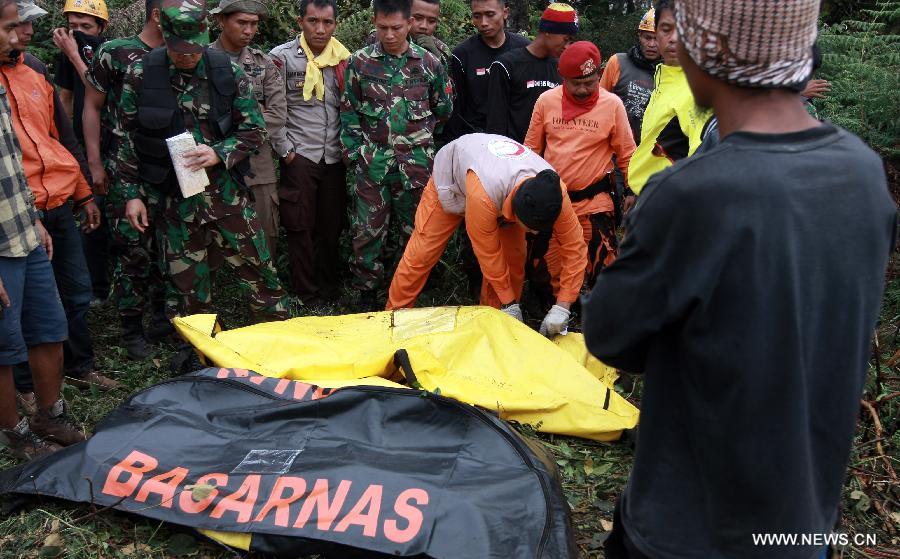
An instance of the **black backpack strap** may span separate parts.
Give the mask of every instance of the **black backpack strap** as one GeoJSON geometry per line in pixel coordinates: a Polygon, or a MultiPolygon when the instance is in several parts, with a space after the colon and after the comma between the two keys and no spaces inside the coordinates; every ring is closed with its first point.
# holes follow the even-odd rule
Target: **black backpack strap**
{"type": "MultiPolygon", "coordinates": [[[[207,49],[204,53],[210,86],[210,111],[208,120],[211,128],[220,140],[229,137],[233,132],[232,108],[237,92],[236,80],[231,59],[225,52],[217,49],[207,49]]],[[[244,177],[252,176],[249,158],[245,158],[238,162],[232,170],[232,175],[242,186],[246,186],[244,177]]]]}
{"type": "Polygon", "coordinates": [[[210,109],[209,120],[214,133],[218,135],[219,139],[224,139],[231,134],[233,125],[231,112],[236,92],[235,78],[230,57],[224,52],[217,49],[207,49],[204,53],[210,86],[210,109]]]}
{"type": "Polygon", "coordinates": [[[172,109],[180,109],[169,77],[168,60],[165,47],[158,47],[143,56],[143,75],[141,89],[138,102],[138,106],[172,109]]]}
{"type": "Polygon", "coordinates": [[[161,47],[151,51],[142,58],[143,73],[137,103],[137,119],[139,127],[133,137],[134,150],[138,159],[142,179],[163,195],[175,194],[178,190],[165,140],[185,131],[184,116],[171,82],[169,72],[169,63],[165,48],[161,47]]]}

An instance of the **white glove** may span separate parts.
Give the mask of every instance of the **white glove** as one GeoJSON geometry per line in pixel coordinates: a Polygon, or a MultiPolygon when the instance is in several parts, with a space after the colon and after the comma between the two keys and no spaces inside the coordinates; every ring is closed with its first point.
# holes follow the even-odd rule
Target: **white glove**
{"type": "Polygon", "coordinates": [[[568,321],[570,317],[570,311],[558,305],[553,306],[543,320],[539,330],[541,334],[550,337],[560,334],[565,334],[567,330],[568,321]]]}
{"type": "Polygon", "coordinates": [[[519,303],[513,303],[499,309],[503,312],[523,323],[523,315],[519,303]]]}

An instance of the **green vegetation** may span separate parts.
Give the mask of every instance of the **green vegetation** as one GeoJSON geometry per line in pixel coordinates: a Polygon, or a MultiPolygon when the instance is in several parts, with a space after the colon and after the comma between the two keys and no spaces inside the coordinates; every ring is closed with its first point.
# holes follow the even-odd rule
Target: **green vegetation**
{"type": "MultiPolygon", "coordinates": [[[[878,547],[848,549],[847,557],[888,557],[877,552],[897,548],[900,523],[896,502],[896,481],[891,485],[891,472],[900,466],[897,450],[900,446],[900,298],[900,264],[894,262],[890,271],[878,335],[880,350],[873,353],[864,398],[881,419],[877,429],[867,411],[861,415],[844,491],[840,529],[852,533],[877,534],[878,547]]],[[[43,500],[10,517],[0,517],[0,559],[52,557],[66,557],[71,559],[145,557],[189,557],[204,559],[233,557],[232,553],[196,534],[179,527],[113,511],[95,512],[90,506],[43,500]]],[[[576,540],[584,558],[602,559],[602,542],[611,526],[613,506],[627,479],[634,453],[628,441],[611,444],[539,434],[529,425],[519,425],[522,435],[538,438],[553,453],[559,467],[564,490],[572,509],[576,540]]],[[[68,386],[64,389],[76,421],[90,428],[129,395],[166,378],[173,347],[166,347],[145,362],[129,362],[123,349],[117,346],[118,330],[114,312],[108,305],[91,310],[90,322],[98,352],[98,369],[120,380],[125,388],[108,394],[82,393],[68,386]]],[[[452,245],[420,300],[423,305],[472,304],[464,274],[459,270],[459,246],[452,245]]],[[[213,299],[219,302],[221,320],[227,329],[246,325],[245,309],[235,278],[228,272],[220,274],[213,299]]],[[[616,390],[639,407],[641,387],[640,378],[628,393],[620,387],[616,390]]],[[[14,465],[7,455],[0,451],[0,469],[14,465]]],[[[328,312],[335,315],[346,311],[335,305],[328,312]]],[[[282,276],[287,276],[282,262],[280,266],[282,276]]]]}
{"type": "MultiPolygon", "coordinates": [[[[900,466],[900,311],[900,265],[895,261],[888,275],[883,311],[863,397],[869,407],[862,409],[844,492],[840,528],[851,533],[873,533],[878,535],[878,548],[848,548],[848,557],[886,557],[900,546],[900,497],[895,470],[900,466]]],[[[896,158],[898,153],[900,54],[898,47],[899,1],[828,0],[824,3],[822,45],[826,60],[821,75],[833,82],[832,94],[819,106],[826,117],[862,136],[885,156],[896,158]]],[[[188,530],[113,511],[96,512],[89,507],[44,500],[10,516],[0,516],[0,559],[50,557],[87,558],[164,557],[223,558],[234,555],[188,530]]],[[[601,558],[602,541],[611,526],[613,503],[626,482],[633,454],[627,443],[605,444],[571,438],[536,435],[554,454],[572,511],[577,543],[585,558],[601,558]]],[[[65,392],[76,420],[90,428],[132,393],[167,378],[171,346],[144,362],[129,362],[117,342],[119,333],[114,311],[106,306],[91,310],[90,322],[98,354],[97,369],[120,380],[125,388],[108,394],[82,393],[67,386],[65,392]]],[[[633,44],[644,2],[579,0],[574,3],[581,9],[583,37],[596,41],[606,57],[633,44]]],[[[461,268],[458,243],[454,240],[419,301],[423,305],[471,304],[466,278],[461,268]]],[[[337,36],[352,49],[361,46],[372,27],[369,0],[338,0],[341,18],[337,36]]],[[[296,32],[296,0],[266,0],[274,17],[262,25],[258,44],[268,48],[287,40],[296,32]]],[[[232,274],[223,273],[214,291],[224,325],[229,328],[244,325],[244,306],[232,274]]],[[[444,19],[438,32],[451,45],[472,33],[467,0],[443,0],[444,19]]],[[[32,51],[46,62],[52,62],[56,52],[49,35],[51,29],[62,24],[61,3],[38,0],[52,13],[37,24],[32,51]]],[[[114,36],[134,32],[141,26],[143,1],[110,0],[114,36]]],[[[525,21],[537,18],[544,3],[534,0],[519,0],[516,9],[524,8],[525,21]]],[[[641,380],[625,396],[640,405],[641,380]]],[[[0,469],[15,464],[0,450],[0,469]]],[[[278,264],[283,281],[288,279],[283,254],[278,264]]],[[[333,305],[327,312],[339,314],[347,310],[333,305]]],[[[525,435],[535,435],[529,426],[519,426],[525,435]]]]}
{"type": "Polygon", "coordinates": [[[820,105],[826,117],[858,135],[887,158],[895,159],[900,156],[900,105],[897,101],[897,93],[900,88],[900,0],[879,0],[873,9],[862,9],[855,16],[824,28],[820,37],[820,43],[823,53],[823,66],[819,76],[832,81],[832,90],[820,105]]]}

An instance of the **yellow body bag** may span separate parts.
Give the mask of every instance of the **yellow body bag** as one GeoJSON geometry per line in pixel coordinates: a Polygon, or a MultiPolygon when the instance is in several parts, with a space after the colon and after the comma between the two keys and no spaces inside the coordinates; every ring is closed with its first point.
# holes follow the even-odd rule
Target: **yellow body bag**
{"type": "Polygon", "coordinates": [[[400,310],[340,316],[304,317],[281,322],[272,322],[221,332],[214,315],[195,315],[174,320],[177,330],[209,363],[223,367],[246,368],[267,376],[300,380],[328,388],[365,384],[387,386],[412,385],[492,411],[505,420],[528,424],[543,432],[576,436],[601,441],[612,441],[637,424],[639,410],[611,389],[616,372],[588,355],[580,335],[561,336],[556,344],[504,313],[490,307],[443,307],[400,310]]]}

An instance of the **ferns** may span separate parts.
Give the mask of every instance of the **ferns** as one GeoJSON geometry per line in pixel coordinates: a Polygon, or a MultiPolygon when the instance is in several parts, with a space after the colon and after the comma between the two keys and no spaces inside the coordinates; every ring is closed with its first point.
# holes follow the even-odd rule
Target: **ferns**
{"type": "Polygon", "coordinates": [[[822,77],[832,82],[832,89],[823,103],[824,111],[833,122],[854,132],[886,157],[900,157],[900,104],[896,98],[900,87],[900,0],[877,0],[874,9],[861,10],[856,18],[823,28],[819,42],[823,52],[822,77]]]}

